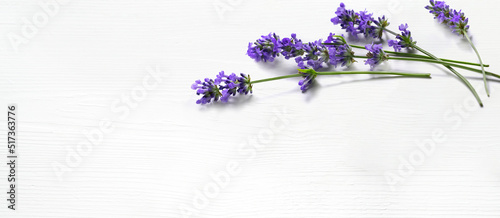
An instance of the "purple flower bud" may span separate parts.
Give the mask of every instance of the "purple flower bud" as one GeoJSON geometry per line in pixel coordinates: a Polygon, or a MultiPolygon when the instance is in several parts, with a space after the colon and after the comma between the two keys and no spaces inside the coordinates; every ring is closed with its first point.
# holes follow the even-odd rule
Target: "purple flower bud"
{"type": "Polygon", "coordinates": [[[283,38],[279,44],[280,44],[280,50],[282,55],[288,60],[288,59],[296,57],[302,55],[303,53],[302,47],[303,45],[302,41],[299,39],[297,39],[296,34],[291,34],[291,38],[283,38]]]}
{"type": "Polygon", "coordinates": [[[434,15],[435,19],[451,28],[453,32],[459,34],[457,35],[462,35],[466,34],[469,28],[468,22],[468,18],[466,18],[464,13],[461,10],[457,11],[453,9],[443,1],[438,1],[430,0],[430,5],[425,7],[430,13],[434,15]]]}
{"type": "Polygon", "coordinates": [[[312,70],[313,69],[310,69],[306,70],[299,70],[299,73],[303,75],[303,79],[299,81],[298,85],[299,85],[302,92],[305,92],[310,88],[314,81],[317,75],[316,71],[312,70]]]}
{"type": "Polygon", "coordinates": [[[329,60],[329,55],[327,46],[323,45],[323,43],[321,39],[313,42],[310,42],[302,45],[302,49],[304,54],[305,55],[301,57],[297,57],[295,60],[297,63],[299,68],[304,69],[311,68],[316,70],[324,67],[324,64],[328,64],[329,60]]]}
{"type": "Polygon", "coordinates": [[[235,96],[237,93],[245,95],[252,92],[252,86],[250,81],[250,77],[244,74],[240,77],[233,73],[227,76],[222,70],[220,73],[216,75],[216,79],[214,80],[207,78],[202,83],[200,80],[196,80],[194,84],[190,87],[195,90],[197,95],[202,95],[201,99],[196,101],[197,104],[207,104],[212,102],[217,102],[219,99],[223,102],[227,102],[230,96],[235,96]]]}
{"type": "Polygon", "coordinates": [[[368,44],[364,47],[370,52],[366,55],[370,58],[365,61],[365,65],[370,65],[372,71],[378,64],[379,64],[387,60],[387,56],[383,50],[383,48],[382,44],[375,44],[371,43],[373,44],[368,44]]]}
{"type": "Polygon", "coordinates": [[[336,17],[332,18],[331,21],[335,26],[340,24],[341,28],[347,30],[345,31],[356,37],[360,34],[362,34],[367,38],[381,38],[382,36],[383,29],[389,25],[385,17],[378,18],[378,21],[373,18],[373,14],[366,11],[361,11],[357,13],[352,10],[347,10],[344,3],[341,3],[336,12],[335,11],[336,17]]]}
{"type": "Polygon", "coordinates": [[[347,44],[342,40],[339,38],[333,36],[336,34],[330,33],[330,34],[325,41],[325,43],[332,43],[336,45],[326,45],[327,48],[329,53],[329,64],[330,64],[335,67],[339,64],[342,66],[348,66],[352,64],[352,63],[356,61],[353,59],[354,53],[349,45],[347,44]]]}
{"type": "MultiPolygon", "coordinates": [[[[327,65],[330,64],[336,67],[339,63],[343,66],[347,66],[355,62],[353,58],[354,54],[348,44],[342,39],[335,37],[333,33],[330,33],[325,43],[334,43],[334,45],[324,45],[321,39],[313,42],[305,43],[301,40],[297,38],[296,34],[291,34],[290,38],[287,37],[282,39],[277,43],[280,54],[284,56],[287,60],[293,57],[298,67],[302,69],[307,69],[309,68],[317,70],[323,68],[327,65]]],[[[280,38],[274,34],[274,38],[280,38]]],[[[279,54],[274,55],[278,56],[279,54]]]]}
{"type": "Polygon", "coordinates": [[[398,52],[403,48],[412,48],[416,43],[411,36],[411,32],[408,29],[408,24],[402,24],[399,27],[400,32],[401,30],[401,34],[396,36],[396,40],[389,40],[388,42],[389,46],[394,48],[394,50],[398,52]]]}
{"type": "Polygon", "coordinates": [[[248,57],[249,56],[253,59],[258,62],[260,61],[267,62],[273,62],[275,57],[277,57],[281,50],[280,49],[280,41],[279,36],[273,33],[269,33],[271,34],[261,36],[261,39],[259,39],[255,42],[253,43],[249,43],[247,53],[248,57]]]}
{"type": "Polygon", "coordinates": [[[393,49],[397,52],[401,51],[402,47],[403,46],[399,44],[399,41],[395,40],[389,40],[388,43],[389,46],[395,48],[393,49]]]}

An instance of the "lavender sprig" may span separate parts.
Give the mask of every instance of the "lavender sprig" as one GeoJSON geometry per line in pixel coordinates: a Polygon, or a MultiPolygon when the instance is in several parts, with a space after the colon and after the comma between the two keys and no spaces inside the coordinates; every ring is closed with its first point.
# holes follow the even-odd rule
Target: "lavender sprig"
{"type": "Polygon", "coordinates": [[[402,24],[399,27],[400,32],[401,30],[401,34],[397,35],[396,38],[398,40],[389,40],[388,43],[389,46],[394,48],[394,50],[398,52],[401,51],[402,48],[413,48],[416,43],[411,36],[411,32],[408,29],[408,24],[402,24]]]}
{"type": "Polygon", "coordinates": [[[293,33],[290,38],[283,38],[279,44],[279,48],[281,51],[281,53],[287,60],[301,55],[304,53],[302,40],[301,40],[297,38],[295,33],[293,33]]]}
{"type": "Polygon", "coordinates": [[[194,90],[196,90],[196,94],[201,96],[203,97],[195,102],[198,104],[206,104],[211,102],[213,99],[213,101],[217,102],[222,95],[219,90],[218,85],[214,80],[207,78],[202,82],[201,80],[196,80],[194,84],[190,87],[194,90]]]}
{"type": "Polygon", "coordinates": [[[216,76],[215,81],[209,78],[205,78],[203,82],[200,80],[196,80],[194,84],[192,84],[191,89],[196,90],[196,94],[203,96],[195,102],[198,104],[207,104],[212,102],[216,102],[220,100],[223,102],[228,102],[229,98],[236,95],[238,93],[241,95],[247,95],[248,93],[252,93],[252,87],[249,75],[241,74],[238,76],[234,73],[227,75],[222,71],[216,76]]]}
{"type": "Polygon", "coordinates": [[[369,52],[367,55],[368,59],[364,63],[370,65],[372,71],[377,65],[378,65],[384,61],[388,60],[388,57],[383,50],[383,48],[382,44],[373,44],[373,43],[365,46],[365,47],[369,52]]]}
{"type": "Polygon", "coordinates": [[[261,36],[261,39],[259,39],[255,42],[253,43],[249,43],[247,53],[247,55],[254,59],[258,62],[260,61],[267,62],[273,62],[275,57],[280,53],[280,41],[279,36],[273,33],[269,33],[271,34],[261,36]]]}
{"type": "MultiPolygon", "coordinates": [[[[474,88],[466,78],[448,64],[443,64],[443,65],[463,81],[464,83],[470,90],[471,91],[481,107],[483,106],[481,99],[474,88]]],[[[387,25],[385,26],[384,27],[382,23],[377,24],[376,22],[375,24],[375,28],[379,28],[382,32],[384,31],[389,33],[392,34],[397,37],[398,36],[402,37],[402,35],[387,29],[389,23],[386,19],[385,22],[383,22],[387,25]]],[[[438,61],[442,62],[443,61],[434,55],[421,48],[414,43],[411,47],[438,61]]],[[[354,28],[356,23],[361,23],[361,21],[359,17],[361,14],[361,12],[356,15],[352,15],[354,28]]],[[[345,19],[341,16],[338,15],[340,14],[336,13],[338,20],[334,18],[332,21],[335,24],[343,23],[345,19]],[[343,22],[338,22],[338,21],[342,21],[343,22]]],[[[360,31],[354,32],[346,29],[346,31],[356,36],[359,32],[360,31]]],[[[341,10],[345,10],[345,5],[341,2],[340,7],[340,8],[344,8],[341,10]]],[[[342,25],[341,28],[345,29],[342,25]]],[[[338,9],[337,8],[337,12],[340,10],[338,9]]],[[[365,13],[367,12],[362,12],[365,13]]],[[[484,72],[483,75],[484,77],[484,72]]]]}
{"type": "MultiPolygon", "coordinates": [[[[453,66],[476,72],[477,69],[466,67],[455,63],[474,65],[476,64],[466,62],[444,59],[448,62],[434,60],[431,57],[407,53],[384,51],[380,45],[366,45],[370,48],[348,44],[343,36],[331,33],[323,43],[319,40],[308,43],[303,43],[301,39],[297,38],[296,34],[291,34],[291,37],[281,39],[276,33],[271,33],[263,36],[253,45],[266,45],[267,50],[269,55],[265,56],[273,59],[266,59],[266,62],[272,62],[277,57],[282,55],[287,59],[295,58],[298,66],[302,69],[312,69],[317,70],[325,67],[329,65],[336,67],[339,65],[344,66],[348,66],[355,62],[355,58],[369,58],[364,63],[370,66],[372,71],[378,64],[390,59],[436,63],[453,66]],[[355,56],[352,50],[354,48],[368,49],[368,56],[355,56]],[[387,54],[406,57],[412,58],[392,58],[387,54]]],[[[396,41],[401,47],[405,46],[410,48],[416,44],[411,37],[411,33],[408,29],[408,25],[402,25],[399,27],[402,32],[396,38],[400,41],[396,41]]],[[[315,77],[308,78],[306,74],[305,79],[300,85],[307,84],[301,89],[305,92],[308,89],[315,77]],[[311,81],[309,84],[305,81],[311,81]]],[[[499,76],[498,75],[488,72],[489,75],[499,76]]],[[[249,51],[249,56],[255,59],[251,54],[249,51]]],[[[254,49],[258,46],[249,46],[254,49]]],[[[384,22],[388,21],[381,18],[384,22]]],[[[258,57],[257,61],[262,60],[258,57]]],[[[227,92],[234,93],[228,90],[227,92]]]]}
{"type": "Polygon", "coordinates": [[[361,11],[358,13],[353,10],[347,10],[344,3],[341,3],[336,12],[335,11],[336,17],[331,18],[331,22],[335,25],[340,24],[341,28],[344,29],[353,36],[358,37],[358,34],[363,34],[367,38],[381,38],[385,27],[389,26],[389,23],[385,16],[379,17],[376,21],[371,14],[366,11],[361,11]]]}
{"type": "Polygon", "coordinates": [[[227,75],[222,71],[218,74],[214,80],[207,78],[204,81],[198,80],[190,87],[195,90],[197,95],[202,95],[202,98],[196,101],[197,104],[207,104],[220,101],[224,103],[228,102],[229,97],[234,96],[237,94],[242,95],[252,94],[253,83],[254,84],[289,78],[299,77],[303,77],[303,79],[299,81],[299,85],[302,92],[306,92],[311,86],[318,75],[346,75],[359,74],[382,75],[389,75],[413,77],[426,78],[430,78],[430,74],[416,73],[407,73],[378,71],[349,71],[327,72],[317,72],[312,69],[298,69],[298,73],[294,74],[252,81],[250,81],[250,77],[244,74],[239,74],[242,76],[238,76],[234,73],[227,75]]]}
{"type": "Polygon", "coordinates": [[[269,35],[265,35],[252,44],[250,42],[247,55],[258,62],[260,61],[267,62],[273,62],[275,58],[281,55],[287,59],[293,58],[297,64],[298,67],[304,69],[310,68],[318,70],[329,65],[336,67],[339,65],[344,66],[348,66],[356,61],[352,58],[354,53],[350,47],[343,38],[341,39],[333,33],[331,33],[324,42],[320,39],[313,42],[303,43],[302,40],[297,38],[296,34],[291,34],[291,38],[286,38],[280,39],[280,37],[274,33],[270,33],[269,35]]]}
{"type": "Polygon", "coordinates": [[[459,11],[452,9],[443,1],[438,1],[430,0],[430,5],[425,7],[430,13],[434,15],[437,20],[441,23],[445,24],[451,28],[453,32],[459,35],[465,36],[467,34],[469,27],[468,22],[468,18],[466,18],[464,13],[461,10],[459,11]]]}
{"type": "Polygon", "coordinates": [[[429,12],[435,16],[435,19],[451,28],[454,33],[464,36],[467,40],[475,52],[478,58],[481,65],[481,69],[483,74],[483,79],[486,92],[489,98],[490,95],[487,82],[486,73],[484,69],[484,65],[480,55],[477,49],[470,38],[468,34],[469,27],[468,23],[468,19],[465,15],[461,10],[457,11],[458,10],[452,9],[443,1],[438,1],[430,0],[430,5],[425,7],[429,12]]]}
{"type": "MultiPolygon", "coordinates": [[[[282,55],[287,59],[295,58],[298,66],[303,69],[311,68],[317,70],[325,67],[329,65],[335,67],[339,66],[349,66],[357,61],[353,58],[368,58],[364,56],[355,56],[352,48],[366,49],[365,46],[360,46],[348,44],[343,36],[330,33],[326,40],[320,45],[321,39],[311,43],[303,43],[301,39],[297,38],[296,34],[291,34],[291,37],[281,39],[276,33],[270,33],[257,40],[255,44],[266,44],[268,48],[277,48],[273,51],[272,60],[266,59],[266,62],[272,62],[277,57],[282,55]]],[[[446,62],[470,65],[481,66],[478,64],[468,62],[445,59],[432,62],[425,59],[434,59],[430,57],[416,54],[387,51],[383,50],[384,53],[397,56],[417,58],[408,60],[415,61],[449,64],[446,62]]],[[[402,32],[397,37],[400,41],[392,40],[403,46],[410,48],[416,44],[411,37],[411,33],[408,29],[407,23],[399,27],[402,32]]],[[[459,65],[453,64],[453,66],[476,72],[479,70],[459,65]]],[[[373,67],[383,61],[368,61],[373,71],[373,67]]],[[[498,75],[485,71],[487,75],[492,75],[498,78],[498,75]]],[[[262,60],[258,57],[257,61],[262,60]]],[[[388,42],[391,46],[391,41],[388,42]]],[[[383,55],[376,57],[383,57],[383,55]]],[[[250,57],[254,58],[251,54],[250,57]]]]}
{"type": "Polygon", "coordinates": [[[300,56],[295,58],[295,60],[299,67],[303,69],[311,68],[317,70],[323,68],[325,63],[328,63],[329,58],[329,54],[328,49],[325,45],[324,46],[321,39],[319,40],[315,40],[317,41],[307,43],[302,46],[302,50],[304,51],[304,56],[300,56]]]}
{"type": "Polygon", "coordinates": [[[329,60],[330,58],[329,64],[335,67],[336,67],[340,64],[342,67],[347,66],[349,66],[355,62],[354,57],[354,52],[353,52],[351,47],[345,40],[343,36],[330,33],[330,34],[324,42],[323,44],[328,47],[329,55],[329,60]]]}
{"type": "MultiPolygon", "coordinates": [[[[272,62],[278,56],[283,55],[286,59],[295,58],[299,68],[305,69],[310,68],[317,70],[329,65],[336,67],[339,65],[343,66],[349,66],[357,61],[353,58],[368,58],[365,56],[355,56],[352,48],[366,49],[367,47],[348,44],[343,36],[331,33],[321,45],[319,44],[320,40],[310,43],[303,43],[302,40],[297,38],[296,34],[291,34],[291,38],[286,38],[280,39],[280,37],[274,33],[262,36],[267,39],[266,43],[262,43],[262,38],[258,40],[255,44],[267,44],[268,48],[277,48],[276,53],[272,55],[272,62]]],[[[439,59],[442,61],[429,61],[429,59],[434,60],[434,58],[427,56],[415,54],[387,51],[383,50],[384,53],[397,56],[416,58],[407,60],[412,61],[416,61],[436,63],[453,66],[475,72],[478,72],[477,69],[451,63],[465,64],[468,65],[480,66],[480,64],[446,59],[439,59]]],[[[402,33],[396,37],[401,41],[392,40],[403,46],[410,48],[416,45],[412,38],[409,30],[407,24],[399,26],[402,33]]],[[[368,62],[372,68],[384,61],[377,61],[374,59],[368,62]]],[[[500,76],[485,70],[485,74],[494,76],[498,78],[500,76]]],[[[391,41],[388,42],[391,46],[391,41]]],[[[479,70],[480,74],[483,71],[479,70]]],[[[376,57],[383,57],[383,55],[376,57]]],[[[251,54],[249,56],[253,58],[251,54]]]]}
{"type": "Polygon", "coordinates": [[[299,71],[299,74],[302,74],[303,78],[303,79],[298,82],[300,83],[298,83],[302,92],[306,92],[311,86],[313,84],[314,80],[317,76],[317,72],[314,70],[309,69],[307,70],[303,70],[299,71]]]}

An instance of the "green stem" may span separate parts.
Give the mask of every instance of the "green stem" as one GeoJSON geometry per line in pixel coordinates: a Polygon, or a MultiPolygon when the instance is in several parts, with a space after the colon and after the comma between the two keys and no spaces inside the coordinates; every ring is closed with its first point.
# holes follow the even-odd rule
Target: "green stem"
{"type": "MultiPolygon", "coordinates": [[[[475,72],[480,73],[482,73],[482,70],[481,69],[477,69],[470,67],[457,65],[456,67],[464,69],[475,72]]],[[[500,79],[500,75],[487,71],[485,71],[486,75],[492,76],[500,79]]]]}
{"type": "MultiPolygon", "coordinates": [[[[384,50],[384,52],[388,54],[392,54],[396,56],[412,57],[424,59],[429,59],[433,60],[433,58],[423,55],[407,53],[384,50]]],[[[461,64],[477,66],[481,66],[481,64],[474,63],[462,61],[453,60],[449,59],[439,58],[443,61],[446,62],[457,63],[461,64]]],[[[349,44],[350,47],[361,49],[365,49],[365,47],[356,45],[349,44]]],[[[484,67],[489,67],[489,65],[484,65],[484,67]]]]}
{"type": "MultiPolygon", "coordinates": [[[[413,61],[422,62],[435,63],[445,65],[445,64],[448,65],[456,67],[479,73],[483,73],[482,72],[480,69],[476,69],[471,67],[464,66],[459,64],[450,63],[442,61],[438,61],[433,59],[425,59],[413,58],[393,57],[388,57],[389,60],[394,60],[413,61]]],[[[500,78],[500,75],[487,71],[485,71],[486,74],[492,76],[497,77],[495,78],[500,78]]],[[[369,57],[363,56],[354,56],[354,58],[362,58],[366,59],[369,57]]]]}
{"type": "Polygon", "coordinates": [[[480,55],[477,49],[473,43],[467,33],[462,34],[464,35],[475,52],[478,58],[481,65],[481,69],[483,74],[483,79],[486,92],[489,98],[490,95],[487,82],[486,75],[484,68],[484,66],[480,55]]]}
{"type": "MultiPolygon", "coordinates": [[[[387,53],[395,55],[393,56],[411,57],[417,58],[435,60],[427,56],[416,54],[407,53],[395,52],[385,52],[387,53]]],[[[440,58],[442,61],[452,63],[456,63],[465,65],[480,66],[481,66],[481,64],[468,62],[455,60],[440,58]]],[[[484,65],[484,67],[489,67],[489,65],[484,65]]]]}
{"type": "MultiPolygon", "coordinates": [[[[361,46],[349,44],[350,47],[361,49],[367,49],[363,46],[361,46]]],[[[322,43],[327,45],[329,44],[326,43],[322,43]]]]}
{"type": "Polygon", "coordinates": [[[384,28],[384,30],[396,36],[399,35],[399,34],[393,31],[386,28],[384,28]]]}
{"type": "Polygon", "coordinates": [[[428,73],[422,74],[424,73],[405,73],[395,72],[377,71],[347,71],[343,72],[317,72],[317,75],[332,75],[357,74],[363,74],[382,75],[395,75],[400,76],[419,77],[423,77],[430,78],[431,76],[432,75],[428,73]]]}
{"type": "MultiPolygon", "coordinates": [[[[464,69],[475,72],[482,73],[482,70],[469,67],[458,64],[450,63],[442,61],[440,61],[432,59],[420,59],[412,58],[392,57],[388,57],[388,59],[393,60],[413,61],[423,62],[434,63],[451,66],[464,69]]],[[[485,71],[485,74],[490,75],[495,77],[500,78],[500,75],[487,71],[485,71]]]]}
{"type": "MultiPolygon", "coordinates": [[[[448,64],[443,64],[443,66],[445,66],[447,68],[463,81],[471,91],[475,97],[481,107],[483,107],[483,104],[481,99],[478,94],[474,88],[466,78],[448,64]]],[[[440,59],[428,52],[418,46],[414,44],[413,47],[418,50],[427,55],[430,57],[434,58],[435,60],[442,61],[440,59]]]]}
{"type": "MultiPolygon", "coordinates": [[[[413,73],[388,72],[382,71],[340,71],[336,72],[316,72],[317,75],[344,75],[351,74],[349,75],[356,74],[363,74],[382,75],[393,75],[402,76],[415,77],[419,77],[430,78],[431,74],[413,73]]],[[[251,84],[253,84],[271,81],[289,78],[300,77],[304,75],[299,73],[298,74],[294,74],[290,75],[275,77],[264,79],[252,81],[251,84]]]]}
{"type": "Polygon", "coordinates": [[[283,79],[288,78],[299,77],[303,75],[301,74],[291,74],[293,75],[289,75],[283,76],[275,77],[264,79],[259,80],[251,81],[251,84],[266,82],[270,81],[283,79]]]}
{"type": "MultiPolygon", "coordinates": [[[[443,64],[443,66],[445,66],[447,68],[463,81],[471,91],[475,97],[481,107],[483,107],[483,104],[479,96],[472,85],[470,83],[466,78],[448,64],[443,64]]],[[[439,61],[443,61],[432,54],[421,48],[415,44],[414,43],[412,47],[423,53],[432,58],[439,61]]],[[[384,29],[384,30],[396,36],[400,35],[398,34],[385,28],[384,29]]]]}

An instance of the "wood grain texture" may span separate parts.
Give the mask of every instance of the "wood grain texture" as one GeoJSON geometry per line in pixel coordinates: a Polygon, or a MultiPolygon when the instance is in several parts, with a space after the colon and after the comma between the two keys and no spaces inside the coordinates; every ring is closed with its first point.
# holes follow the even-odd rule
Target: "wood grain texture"
{"type": "MultiPolygon", "coordinates": [[[[434,74],[432,79],[398,78],[375,78],[360,75],[318,78],[317,86],[303,95],[297,86],[298,78],[254,85],[254,94],[224,105],[199,106],[194,103],[197,97],[189,87],[194,80],[216,75],[220,71],[249,73],[256,79],[292,73],[296,69],[293,61],[280,60],[271,65],[257,64],[245,55],[248,42],[272,31],[284,36],[295,32],[304,42],[326,37],[331,32],[344,33],[329,21],[340,1],[233,1],[225,0],[209,1],[97,0],[69,1],[55,12],[34,36],[15,50],[9,39],[9,34],[22,35],[23,17],[29,20],[39,13],[46,13],[38,4],[51,1],[0,0],[0,108],[12,103],[18,104],[19,140],[19,199],[17,212],[8,211],[5,204],[0,204],[0,217],[183,217],[185,211],[191,212],[190,217],[500,217],[500,115],[500,82],[491,80],[492,97],[484,95],[481,74],[463,71],[480,93],[486,107],[479,109],[467,88],[441,67],[418,63],[393,62],[382,65],[381,69],[434,74]],[[78,147],[92,140],[96,131],[101,131],[100,140],[89,147],[78,147]],[[99,128],[103,121],[109,122],[113,129],[104,134],[99,128]],[[441,140],[429,142],[438,132],[441,140]],[[67,167],[63,174],[53,166],[67,167]]],[[[393,30],[400,23],[408,23],[418,44],[441,57],[472,61],[477,60],[470,47],[434,21],[423,8],[427,1],[346,1],[346,5],[357,10],[366,9],[390,17],[393,30]]],[[[500,72],[496,62],[499,31],[486,21],[493,19],[498,3],[454,0],[447,2],[469,15],[473,39],[491,71],[500,72]]],[[[7,190],[6,165],[0,164],[0,190],[7,190]]],[[[0,115],[0,141],[6,141],[6,117],[0,115]]],[[[6,150],[0,142],[0,159],[3,164],[6,150]]],[[[369,69],[360,61],[352,69],[363,70],[369,69]]]]}

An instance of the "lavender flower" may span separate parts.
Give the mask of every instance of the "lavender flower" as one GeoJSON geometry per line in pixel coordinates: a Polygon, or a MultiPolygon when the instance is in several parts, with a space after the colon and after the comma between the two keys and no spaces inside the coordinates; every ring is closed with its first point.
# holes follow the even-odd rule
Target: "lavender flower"
{"type": "Polygon", "coordinates": [[[352,10],[347,10],[345,9],[345,5],[344,3],[340,3],[340,7],[338,7],[336,12],[335,13],[337,16],[331,19],[331,22],[335,25],[336,25],[340,24],[341,28],[346,30],[347,32],[352,34],[353,35],[357,36],[358,32],[357,28],[354,26],[359,22],[358,19],[358,14],[352,10]]]}
{"type": "Polygon", "coordinates": [[[388,43],[389,46],[395,48],[393,49],[397,52],[401,51],[402,48],[404,48],[402,44],[399,44],[403,41],[401,40],[389,40],[388,43]]]}
{"type": "Polygon", "coordinates": [[[448,5],[446,5],[444,1],[438,1],[430,0],[430,6],[427,6],[425,7],[430,13],[435,15],[435,19],[438,19],[439,22],[444,22],[449,15],[450,9],[448,5]]]}
{"type": "Polygon", "coordinates": [[[201,80],[196,80],[194,84],[190,87],[194,90],[196,90],[196,94],[198,95],[202,95],[202,98],[196,101],[197,104],[207,104],[211,102],[212,100],[215,102],[219,100],[219,99],[222,95],[219,90],[218,85],[214,80],[207,78],[206,77],[203,83],[201,80]]]}
{"type": "Polygon", "coordinates": [[[310,88],[314,81],[317,75],[317,72],[311,69],[308,69],[304,70],[299,70],[299,73],[302,74],[303,78],[303,79],[299,81],[298,85],[299,85],[302,92],[305,92],[310,88]]]}
{"type": "Polygon", "coordinates": [[[331,33],[330,34],[324,42],[324,44],[329,43],[329,45],[324,45],[327,47],[329,54],[329,64],[330,64],[335,67],[339,64],[342,66],[350,66],[354,61],[355,63],[354,57],[354,53],[351,48],[346,42],[343,37],[335,37],[334,38],[335,34],[331,33]]]}
{"type": "Polygon", "coordinates": [[[484,69],[484,65],[478,50],[477,49],[474,44],[471,40],[468,34],[469,25],[468,24],[468,19],[462,11],[458,11],[450,8],[448,4],[447,6],[444,1],[438,1],[430,0],[430,6],[424,7],[429,10],[430,13],[435,15],[435,19],[438,19],[438,21],[445,24],[453,30],[451,31],[466,38],[476,54],[481,64],[481,68],[483,75],[483,79],[486,92],[489,98],[490,95],[487,83],[487,78],[486,73],[484,69]]]}
{"type": "Polygon", "coordinates": [[[287,59],[294,58],[299,68],[304,69],[311,68],[317,70],[322,68],[326,65],[330,64],[336,67],[339,63],[343,66],[348,66],[354,62],[354,53],[349,45],[345,41],[342,36],[342,40],[331,32],[325,43],[334,43],[334,45],[324,45],[321,39],[313,42],[305,43],[301,40],[297,38],[296,34],[291,34],[291,38],[286,38],[280,39],[275,33],[262,37],[267,40],[259,39],[255,44],[255,46],[250,46],[247,54],[252,58],[257,60],[270,61],[281,54],[287,59]],[[262,45],[265,44],[269,46],[264,48],[269,48],[265,51],[271,51],[271,47],[276,48],[275,53],[267,52],[261,52],[262,50],[256,45],[262,45]],[[259,56],[260,52],[268,54],[259,56]]]}
{"type": "Polygon", "coordinates": [[[280,40],[279,36],[271,32],[269,35],[265,35],[254,43],[250,43],[246,54],[257,61],[269,62],[273,62],[275,58],[281,54],[287,59],[294,58],[299,67],[304,69],[310,67],[316,69],[321,69],[323,64],[328,62],[328,49],[323,45],[321,40],[304,44],[301,40],[296,37],[296,34],[291,34],[291,38],[284,38],[280,40]]]}
{"type": "Polygon", "coordinates": [[[274,58],[278,56],[281,50],[280,49],[280,41],[279,36],[278,36],[274,33],[269,33],[268,35],[264,35],[254,43],[249,43],[247,53],[247,55],[254,59],[258,62],[260,61],[267,62],[273,62],[274,58]]]}
{"type": "Polygon", "coordinates": [[[366,11],[361,11],[357,14],[359,14],[359,24],[358,28],[360,33],[363,33],[366,38],[376,38],[378,37],[376,34],[376,26],[372,26],[372,22],[373,24],[375,20],[372,16],[374,14],[371,14],[366,11]]]}
{"type": "Polygon", "coordinates": [[[249,93],[253,93],[250,75],[245,75],[247,74],[240,73],[240,77],[237,78],[238,83],[234,83],[238,85],[238,89],[237,90],[239,94],[243,94],[246,95],[249,93]]]}
{"type": "Polygon", "coordinates": [[[227,75],[222,70],[214,80],[207,78],[206,77],[203,83],[201,80],[196,80],[194,84],[192,84],[191,88],[196,91],[196,95],[202,95],[202,98],[196,101],[197,104],[207,104],[211,102],[217,102],[219,99],[223,102],[227,102],[230,96],[234,96],[238,93],[243,95],[247,95],[248,93],[252,93],[252,87],[249,75],[241,74],[238,76],[234,73],[227,75]]]}
{"type": "Polygon", "coordinates": [[[378,17],[378,20],[373,21],[376,26],[375,31],[375,33],[376,37],[372,37],[381,39],[385,28],[390,25],[390,24],[384,14],[382,17],[378,17]]]}
{"type": "Polygon", "coordinates": [[[291,38],[286,38],[280,39],[280,37],[274,33],[269,33],[271,34],[261,36],[261,39],[259,39],[255,42],[248,45],[247,55],[254,59],[258,62],[260,61],[267,62],[273,62],[275,58],[281,54],[287,59],[293,58],[299,56],[303,54],[302,45],[302,41],[296,37],[296,34],[291,34],[291,38]]]}
{"type": "Polygon", "coordinates": [[[283,38],[280,43],[279,42],[280,46],[281,53],[287,60],[301,55],[304,53],[302,49],[303,44],[301,40],[297,38],[295,33],[293,33],[292,35],[291,33],[291,38],[283,38]]]}
{"type": "Polygon", "coordinates": [[[354,12],[354,10],[347,10],[344,3],[341,3],[336,12],[335,11],[336,17],[332,18],[331,21],[334,25],[340,24],[341,28],[347,30],[345,31],[357,37],[358,34],[363,34],[367,38],[382,38],[383,29],[389,25],[389,23],[385,17],[379,17],[378,21],[373,18],[372,14],[366,11],[354,12]]]}
{"type": "Polygon", "coordinates": [[[445,24],[451,28],[453,32],[463,36],[466,34],[469,28],[468,22],[468,18],[466,18],[464,13],[461,10],[459,11],[452,9],[443,1],[438,1],[430,0],[430,5],[424,7],[432,14],[433,14],[438,21],[445,24]]]}
{"type": "Polygon", "coordinates": [[[298,57],[295,60],[299,67],[303,69],[310,68],[315,69],[315,70],[323,68],[323,63],[327,64],[329,60],[329,56],[328,49],[325,45],[324,46],[321,39],[316,41],[307,43],[308,44],[303,44],[302,48],[305,54],[304,56],[298,57]]]}
{"type": "Polygon", "coordinates": [[[412,48],[416,43],[416,41],[414,42],[411,36],[411,32],[408,29],[408,24],[402,24],[399,26],[399,30],[402,31],[401,34],[396,36],[396,39],[398,40],[389,40],[388,42],[389,46],[394,48],[394,50],[398,52],[401,51],[402,48],[412,48]]]}
{"type": "Polygon", "coordinates": [[[383,48],[382,44],[375,44],[371,43],[373,44],[368,44],[364,47],[370,52],[366,56],[370,58],[365,61],[365,66],[366,64],[370,65],[372,71],[378,64],[379,64],[383,62],[384,61],[388,60],[388,57],[383,50],[383,48]]]}

